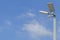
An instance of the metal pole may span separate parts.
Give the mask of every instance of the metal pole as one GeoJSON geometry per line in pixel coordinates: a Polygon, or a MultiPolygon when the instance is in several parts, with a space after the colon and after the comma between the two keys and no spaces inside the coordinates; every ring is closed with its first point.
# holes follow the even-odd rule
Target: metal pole
{"type": "Polygon", "coordinates": [[[54,27],[53,28],[53,40],[56,40],[56,16],[54,14],[53,23],[54,27]]]}

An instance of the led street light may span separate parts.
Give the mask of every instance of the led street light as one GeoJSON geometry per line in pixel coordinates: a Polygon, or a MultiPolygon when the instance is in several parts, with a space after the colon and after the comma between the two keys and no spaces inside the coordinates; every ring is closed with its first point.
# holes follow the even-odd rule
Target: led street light
{"type": "Polygon", "coordinates": [[[50,14],[46,11],[40,11],[40,13],[45,14],[50,14]]]}

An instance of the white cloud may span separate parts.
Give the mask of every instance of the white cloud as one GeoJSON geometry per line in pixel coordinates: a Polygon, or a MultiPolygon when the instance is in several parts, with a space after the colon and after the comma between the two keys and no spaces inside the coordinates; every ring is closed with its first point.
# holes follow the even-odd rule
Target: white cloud
{"type": "Polygon", "coordinates": [[[27,13],[26,15],[31,17],[35,17],[36,15],[32,13],[27,13]]]}
{"type": "Polygon", "coordinates": [[[18,19],[23,18],[31,17],[35,17],[36,15],[30,12],[28,12],[19,16],[17,16],[18,19]]]}
{"type": "Polygon", "coordinates": [[[56,31],[57,35],[55,36],[57,36],[57,40],[60,40],[60,27],[58,27],[57,29],[57,33],[56,31]]]}
{"type": "Polygon", "coordinates": [[[3,30],[2,26],[1,28],[0,26],[0,32],[4,31],[3,30]]]}
{"type": "Polygon", "coordinates": [[[60,32],[60,27],[58,27],[57,31],[60,32]]]}
{"type": "Polygon", "coordinates": [[[31,36],[37,38],[35,37],[47,36],[52,36],[52,32],[49,31],[46,27],[42,25],[38,22],[34,20],[32,22],[28,24],[24,24],[23,30],[27,31],[30,35],[31,36]]]}
{"type": "Polygon", "coordinates": [[[11,28],[7,26],[11,26],[12,25],[11,21],[6,20],[3,25],[4,26],[0,27],[0,32],[3,32],[9,29],[11,28]]]}
{"type": "Polygon", "coordinates": [[[6,20],[5,23],[7,25],[11,26],[12,25],[11,21],[6,20]]]}
{"type": "MultiPolygon", "coordinates": [[[[31,36],[32,38],[34,38],[34,39],[36,38],[37,39],[39,40],[39,37],[44,37],[44,36],[52,36],[52,32],[46,28],[45,26],[39,23],[39,21],[34,20],[35,17],[37,17],[37,15],[34,14],[35,13],[27,12],[27,13],[25,13],[25,14],[23,13],[22,15],[20,15],[16,18],[21,19],[22,18],[24,19],[24,18],[33,18],[32,20],[33,20],[31,23],[24,24],[24,27],[22,29],[24,33],[27,31],[29,35],[31,36]]],[[[19,31],[15,33],[18,33],[18,35],[20,34],[21,35],[21,32],[19,31]]],[[[45,20],[43,20],[44,22],[45,20]]],[[[41,18],[42,19],[42,18],[41,18]]],[[[41,20],[42,21],[42,20],[41,20]]]]}

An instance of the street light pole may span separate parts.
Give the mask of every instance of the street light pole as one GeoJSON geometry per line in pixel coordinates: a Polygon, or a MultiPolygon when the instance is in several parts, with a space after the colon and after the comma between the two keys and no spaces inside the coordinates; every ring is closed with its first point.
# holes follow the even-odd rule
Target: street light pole
{"type": "Polygon", "coordinates": [[[56,15],[54,13],[55,10],[54,9],[53,3],[48,3],[48,6],[51,14],[50,16],[49,12],[44,11],[40,11],[40,13],[45,14],[47,14],[49,18],[50,18],[52,14],[53,20],[53,40],[56,40],[56,15]]]}
{"type": "Polygon", "coordinates": [[[54,8],[53,3],[48,3],[48,6],[50,11],[53,16],[53,40],[56,40],[56,15],[54,13],[55,9],[54,8]]]}

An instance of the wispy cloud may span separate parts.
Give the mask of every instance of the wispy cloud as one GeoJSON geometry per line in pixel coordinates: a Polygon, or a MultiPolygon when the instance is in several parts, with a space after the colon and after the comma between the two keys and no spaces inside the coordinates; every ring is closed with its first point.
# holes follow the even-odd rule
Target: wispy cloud
{"type": "Polygon", "coordinates": [[[52,32],[48,30],[45,26],[41,25],[38,21],[33,20],[32,22],[28,24],[24,24],[24,26],[23,30],[26,30],[32,37],[36,37],[47,36],[52,36],[52,32]]]}
{"type": "Polygon", "coordinates": [[[30,12],[25,12],[27,13],[23,13],[22,15],[17,16],[18,19],[30,17],[32,18],[36,16],[36,15],[30,12]]]}
{"type": "Polygon", "coordinates": [[[57,31],[60,32],[60,27],[58,27],[57,31]]]}
{"type": "Polygon", "coordinates": [[[1,28],[0,26],[0,32],[4,31],[3,30],[2,26],[1,28]]]}
{"type": "Polygon", "coordinates": [[[60,40],[60,20],[58,21],[57,22],[57,29],[56,32],[57,30],[56,34],[57,33],[56,37],[57,35],[57,40],[60,40]]]}
{"type": "Polygon", "coordinates": [[[60,27],[58,27],[57,30],[56,34],[57,33],[56,35],[57,39],[58,40],[60,40],[60,27]]]}
{"type": "Polygon", "coordinates": [[[5,23],[6,25],[11,26],[12,24],[12,22],[8,20],[6,20],[5,23]]]}

